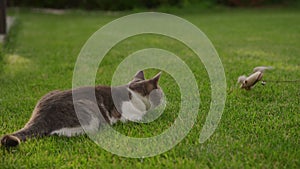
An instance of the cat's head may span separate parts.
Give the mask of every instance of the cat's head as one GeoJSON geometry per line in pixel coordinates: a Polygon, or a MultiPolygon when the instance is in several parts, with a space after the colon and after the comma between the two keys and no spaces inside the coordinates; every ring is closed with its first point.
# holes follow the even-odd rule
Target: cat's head
{"type": "Polygon", "coordinates": [[[143,100],[143,101],[146,105],[146,109],[148,110],[156,107],[162,102],[163,94],[163,93],[158,83],[161,75],[161,72],[157,74],[153,77],[149,79],[145,79],[143,70],[136,73],[136,74],[131,82],[129,82],[129,89],[139,96],[139,98],[143,100]]]}

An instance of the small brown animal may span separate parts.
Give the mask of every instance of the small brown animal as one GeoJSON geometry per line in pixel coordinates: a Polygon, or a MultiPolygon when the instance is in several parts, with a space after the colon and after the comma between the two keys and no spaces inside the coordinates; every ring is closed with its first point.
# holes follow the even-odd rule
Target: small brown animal
{"type": "Polygon", "coordinates": [[[256,67],[253,69],[253,73],[249,76],[248,77],[244,75],[239,77],[237,82],[241,84],[240,88],[248,90],[251,90],[257,82],[261,80],[266,69],[267,70],[273,69],[273,67],[259,66],[260,67],[256,67]]]}

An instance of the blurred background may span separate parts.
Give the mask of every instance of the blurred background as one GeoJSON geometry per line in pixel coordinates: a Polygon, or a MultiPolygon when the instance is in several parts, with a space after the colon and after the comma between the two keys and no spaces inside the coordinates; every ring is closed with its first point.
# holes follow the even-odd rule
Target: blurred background
{"type": "Polygon", "coordinates": [[[208,8],[216,6],[244,7],[250,7],[273,6],[292,6],[299,5],[299,0],[42,0],[44,1],[38,0],[8,0],[7,3],[9,7],[21,6],[22,7],[52,8],[62,9],[71,8],[75,8],[91,10],[130,10],[138,8],[152,9],[160,7],[173,7],[182,8],[193,5],[196,5],[208,8]]]}

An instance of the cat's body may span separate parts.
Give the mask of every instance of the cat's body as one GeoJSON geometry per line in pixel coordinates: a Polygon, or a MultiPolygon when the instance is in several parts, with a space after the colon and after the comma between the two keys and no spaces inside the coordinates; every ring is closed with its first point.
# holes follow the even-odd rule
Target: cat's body
{"type": "Polygon", "coordinates": [[[102,124],[113,124],[120,120],[124,122],[128,120],[134,121],[141,120],[142,118],[150,108],[158,105],[162,96],[162,92],[158,84],[160,73],[153,78],[148,80],[144,80],[144,75],[142,70],[135,75],[133,81],[126,85],[117,87],[100,86],[92,87],[85,87],[64,91],[54,91],[47,94],[40,99],[36,106],[28,123],[21,129],[12,134],[6,135],[1,139],[1,144],[6,147],[15,146],[26,140],[27,138],[47,136],[56,134],[70,137],[90,131],[99,129],[102,124]],[[150,92],[156,91],[155,97],[150,98],[150,92]]]}

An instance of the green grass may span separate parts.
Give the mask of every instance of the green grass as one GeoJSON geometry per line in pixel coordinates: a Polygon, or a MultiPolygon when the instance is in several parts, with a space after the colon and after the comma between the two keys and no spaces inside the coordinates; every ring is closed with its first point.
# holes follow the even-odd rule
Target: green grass
{"type": "MultiPolygon", "coordinates": [[[[98,69],[97,83],[109,85],[114,70],[124,57],[135,51],[149,47],[156,47],[170,50],[182,58],[189,66],[194,73],[198,83],[201,100],[201,105],[197,121],[188,136],[171,150],[158,156],[142,159],[133,159],[120,157],[102,149],[95,144],[86,136],[70,138],[60,137],[49,137],[37,140],[33,139],[9,151],[2,149],[0,157],[0,168],[150,168],[300,168],[300,146],[300,83],[269,83],[265,86],[257,85],[254,90],[248,92],[237,89],[236,80],[239,75],[250,73],[253,67],[261,65],[270,65],[276,68],[265,75],[265,79],[276,80],[291,80],[300,79],[300,24],[300,12],[296,10],[284,9],[272,9],[252,10],[248,9],[230,10],[223,9],[219,11],[213,11],[184,13],[179,11],[178,15],[188,20],[197,26],[208,36],[215,46],[223,63],[226,74],[228,90],[234,89],[227,97],[226,106],[218,128],[209,140],[202,144],[198,142],[200,133],[210,106],[210,84],[204,67],[194,54],[184,45],[172,39],[155,35],[136,36],[119,43],[105,58],[98,69]]],[[[63,15],[56,15],[37,13],[26,10],[10,10],[11,15],[17,16],[17,23],[11,33],[8,43],[4,45],[0,59],[0,135],[10,133],[21,128],[27,122],[38,99],[52,89],[71,89],[74,64],[81,48],[87,39],[102,26],[111,21],[128,13],[90,12],[72,11],[63,15]]],[[[157,135],[169,127],[177,116],[175,112],[179,111],[180,95],[179,89],[172,77],[164,73],[160,82],[168,99],[168,104],[166,110],[161,117],[154,122],[147,124],[128,123],[115,125],[115,129],[127,135],[135,137],[147,137],[157,135]]],[[[145,72],[148,78],[158,71],[150,70],[145,72]]]]}

